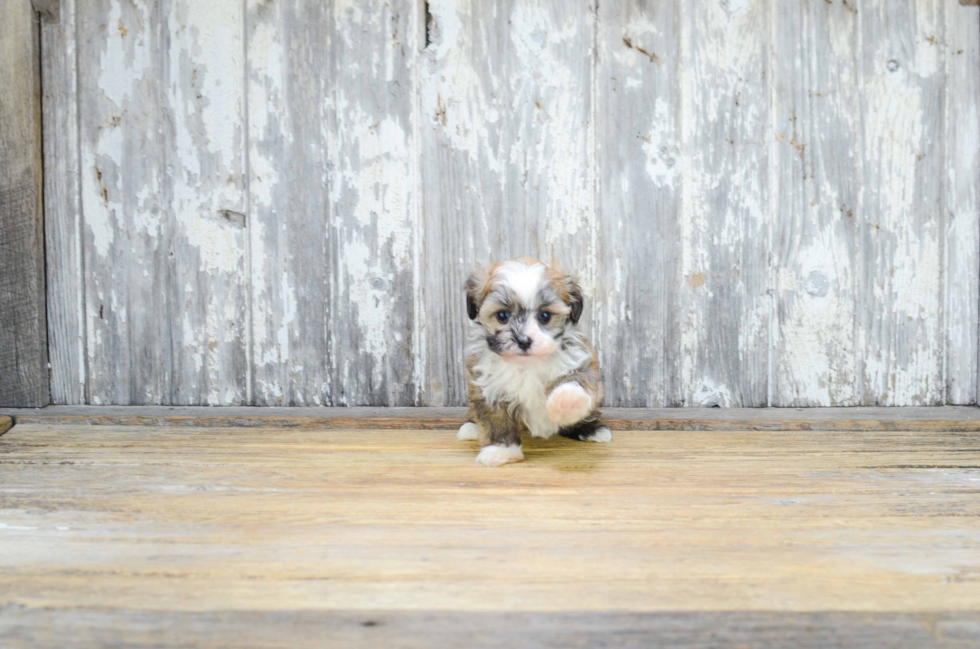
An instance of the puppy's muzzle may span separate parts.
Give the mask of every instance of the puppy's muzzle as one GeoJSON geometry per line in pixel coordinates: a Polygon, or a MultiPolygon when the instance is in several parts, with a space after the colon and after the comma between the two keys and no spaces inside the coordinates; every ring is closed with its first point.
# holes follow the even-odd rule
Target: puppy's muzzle
{"type": "Polygon", "coordinates": [[[518,334],[515,338],[518,347],[523,351],[528,351],[532,344],[531,338],[525,335],[518,334]]]}

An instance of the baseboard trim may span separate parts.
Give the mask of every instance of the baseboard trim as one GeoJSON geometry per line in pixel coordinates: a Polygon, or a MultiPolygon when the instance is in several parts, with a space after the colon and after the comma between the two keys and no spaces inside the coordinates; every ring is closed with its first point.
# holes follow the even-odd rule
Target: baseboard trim
{"type": "MultiPolygon", "coordinates": [[[[349,408],[109,406],[51,406],[40,409],[0,409],[0,434],[4,429],[4,418],[12,418],[14,424],[212,427],[273,427],[319,429],[426,429],[449,430],[458,428],[466,419],[466,408],[353,407],[349,408]]],[[[677,408],[654,409],[640,408],[603,408],[603,417],[613,430],[686,430],[699,431],[732,430],[787,431],[945,431],[980,432],[980,408],[972,406],[939,407],[770,408],[763,409],[677,408]]]]}

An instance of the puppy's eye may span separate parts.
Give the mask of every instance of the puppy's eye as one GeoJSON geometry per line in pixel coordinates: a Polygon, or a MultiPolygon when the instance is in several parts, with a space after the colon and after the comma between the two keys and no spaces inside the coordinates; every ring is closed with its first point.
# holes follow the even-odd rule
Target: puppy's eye
{"type": "Polygon", "coordinates": [[[537,318],[541,324],[548,324],[552,316],[551,312],[546,311],[542,311],[538,313],[537,318]]]}
{"type": "Polygon", "coordinates": [[[510,315],[508,311],[502,310],[497,312],[496,316],[499,322],[502,324],[506,323],[509,319],[510,315]]]}

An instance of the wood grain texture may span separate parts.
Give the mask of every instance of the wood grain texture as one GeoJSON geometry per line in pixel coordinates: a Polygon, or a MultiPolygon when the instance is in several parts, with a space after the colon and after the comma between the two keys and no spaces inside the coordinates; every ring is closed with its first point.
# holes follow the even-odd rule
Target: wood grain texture
{"type": "Polygon", "coordinates": [[[946,82],[945,91],[944,141],[946,244],[945,287],[946,365],[946,403],[977,403],[978,350],[980,309],[980,9],[948,6],[945,10],[946,39],[944,52],[946,82]]]}
{"type": "Polygon", "coordinates": [[[679,303],[681,214],[682,156],[691,153],[682,147],[680,128],[680,67],[679,2],[600,2],[599,6],[596,96],[598,124],[596,150],[599,185],[598,254],[597,264],[598,330],[597,348],[605,374],[607,405],[648,407],[681,405],[683,398],[678,370],[682,363],[679,303]]]}
{"type": "Polygon", "coordinates": [[[0,617],[0,631],[11,649],[53,647],[99,648],[105,646],[146,647],[199,647],[203,649],[233,646],[244,649],[320,645],[328,637],[330,646],[347,647],[427,648],[436,645],[444,647],[556,648],[609,646],[639,648],[655,646],[700,649],[719,647],[766,647],[772,649],[865,649],[869,648],[972,649],[980,640],[980,613],[922,613],[918,614],[822,612],[798,613],[776,612],[670,612],[636,613],[583,611],[568,612],[348,611],[243,611],[185,612],[82,608],[58,609],[8,606],[0,617]]]}
{"type": "Polygon", "coordinates": [[[83,219],[81,210],[78,93],[78,71],[75,6],[74,1],[67,1],[60,7],[58,22],[41,24],[42,51],[48,54],[41,57],[43,88],[42,109],[43,117],[44,213],[46,261],[48,337],[51,372],[51,402],[62,404],[86,404],[86,329],[82,250],[83,219]]]}
{"type": "MultiPolygon", "coordinates": [[[[466,421],[466,407],[354,407],[346,408],[302,407],[247,407],[97,406],[50,406],[42,409],[0,409],[0,416],[12,416],[17,423],[51,425],[102,425],[192,427],[268,427],[318,429],[404,429],[455,430],[466,421]]],[[[857,407],[812,409],[628,408],[603,408],[603,420],[614,430],[744,430],[767,431],[980,431],[980,410],[975,407],[857,407]]]]}
{"type": "Polygon", "coordinates": [[[774,131],[770,136],[775,172],[773,282],[775,305],[773,337],[773,406],[844,406],[861,404],[860,387],[862,322],[859,317],[860,239],[862,175],[862,132],[859,12],[842,2],[774,3],[773,90],[774,131]]]}
{"type": "Polygon", "coordinates": [[[37,18],[29,2],[12,0],[0,3],[0,406],[44,406],[50,403],[45,303],[44,237],[42,207],[41,107],[40,50],[37,18]]]}
{"type": "Polygon", "coordinates": [[[728,611],[799,612],[976,613],[980,608],[980,558],[975,551],[980,518],[976,481],[980,442],[977,433],[738,432],[621,433],[607,446],[560,440],[526,444],[526,462],[491,471],[474,463],[475,444],[458,442],[452,431],[420,434],[416,431],[67,427],[18,424],[0,439],[0,522],[4,551],[0,556],[0,603],[14,614],[22,607],[66,612],[91,610],[203,613],[217,611],[572,611],[665,612],[728,611]]]}
{"type": "Polygon", "coordinates": [[[679,374],[680,393],[671,399],[688,406],[765,406],[769,399],[769,240],[772,215],[768,207],[771,160],[769,156],[770,128],[769,92],[770,4],[762,0],[747,0],[739,2],[680,3],[679,23],[681,100],[680,111],[682,193],[679,242],[680,272],[672,277],[679,294],[672,305],[680,319],[680,339],[667,342],[679,347],[679,360],[671,370],[679,374]]]}
{"type": "Polygon", "coordinates": [[[92,403],[179,403],[223,405],[246,402],[245,310],[245,237],[242,223],[233,215],[243,211],[244,148],[241,9],[229,3],[206,7],[194,2],[152,3],[107,1],[77,4],[82,163],[82,193],[88,400],[92,403]]]}
{"type": "Polygon", "coordinates": [[[424,191],[424,267],[427,382],[423,402],[431,406],[464,405],[463,347],[466,319],[462,285],[474,267],[523,255],[557,263],[580,276],[588,303],[600,299],[595,290],[595,218],[592,98],[594,5],[587,0],[569,2],[517,0],[491,4],[441,1],[429,2],[428,44],[421,61],[421,126],[424,191]]]}
{"type": "Polygon", "coordinates": [[[946,168],[943,162],[943,8],[946,3],[929,0],[902,0],[895,2],[867,0],[861,4],[860,19],[863,140],[860,306],[861,311],[862,403],[886,405],[930,405],[944,402],[944,356],[941,343],[945,335],[943,324],[943,265],[946,220],[943,205],[943,178],[946,168]]]}

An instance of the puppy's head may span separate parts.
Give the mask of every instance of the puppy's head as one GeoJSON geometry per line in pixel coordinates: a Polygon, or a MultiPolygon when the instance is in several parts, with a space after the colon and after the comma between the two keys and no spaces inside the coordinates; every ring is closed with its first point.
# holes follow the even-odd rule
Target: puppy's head
{"type": "Polygon", "coordinates": [[[466,281],[467,315],[484,329],[487,345],[490,350],[509,361],[525,363],[539,361],[549,356],[558,349],[560,339],[579,322],[584,306],[581,288],[574,279],[530,258],[519,258],[496,265],[488,272],[476,272],[466,281]]]}

